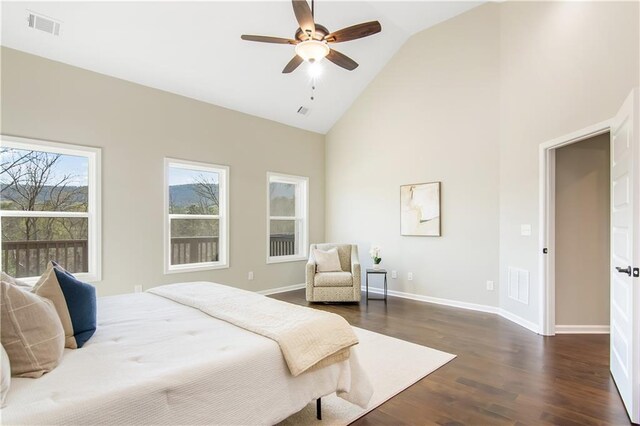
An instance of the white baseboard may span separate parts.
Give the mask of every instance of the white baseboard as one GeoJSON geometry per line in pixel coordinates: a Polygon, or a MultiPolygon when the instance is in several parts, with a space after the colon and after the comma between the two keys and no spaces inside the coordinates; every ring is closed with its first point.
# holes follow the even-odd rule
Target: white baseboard
{"type": "MultiPolygon", "coordinates": [[[[499,308],[493,306],[477,304],[433,297],[392,290],[388,290],[388,295],[408,299],[447,306],[488,313],[498,313],[499,308]]],[[[369,287],[369,292],[375,294],[383,294],[383,289],[371,287],[369,287]]],[[[366,287],[362,287],[362,291],[366,291],[366,287]]]]}
{"type": "Polygon", "coordinates": [[[555,333],[558,334],[610,334],[610,326],[606,325],[555,325],[555,333]]]}
{"type": "MultiPolygon", "coordinates": [[[[388,290],[388,295],[408,299],[429,303],[488,313],[496,314],[535,333],[539,333],[539,329],[538,325],[520,317],[510,312],[495,306],[477,304],[427,296],[411,293],[401,292],[393,290],[388,290]]],[[[376,294],[383,294],[383,289],[370,287],[368,292],[376,294]]],[[[366,287],[362,287],[362,291],[366,291],[366,287]]]]}
{"type": "Polygon", "coordinates": [[[301,283],[303,284],[296,284],[288,286],[281,287],[270,289],[258,291],[257,293],[264,295],[269,295],[286,292],[301,289],[306,287],[306,283],[301,283]]]}
{"type": "MultiPolygon", "coordinates": [[[[535,333],[539,333],[539,329],[538,325],[498,307],[433,297],[392,290],[388,290],[388,295],[423,302],[458,308],[475,311],[494,314],[498,315],[535,333]]],[[[565,333],[609,333],[609,326],[556,326],[556,333],[560,334],[565,333]],[[563,331],[560,327],[570,327],[563,331]]],[[[293,285],[258,291],[258,294],[269,295],[301,289],[306,287],[305,283],[293,285]]],[[[369,292],[375,294],[383,294],[383,289],[375,287],[370,287],[369,292]]],[[[363,286],[362,291],[367,290],[363,286]]]]}
{"type": "Polygon", "coordinates": [[[499,314],[500,316],[530,330],[535,333],[540,334],[540,330],[538,324],[532,322],[512,313],[504,309],[500,309],[499,314]]]}

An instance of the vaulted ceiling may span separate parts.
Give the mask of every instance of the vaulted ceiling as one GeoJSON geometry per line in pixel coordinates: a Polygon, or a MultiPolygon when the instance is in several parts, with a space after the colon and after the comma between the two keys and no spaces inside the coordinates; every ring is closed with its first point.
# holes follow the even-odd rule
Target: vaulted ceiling
{"type": "Polygon", "coordinates": [[[361,64],[355,71],[346,71],[324,60],[321,74],[316,83],[315,100],[311,100],[311,80],[305,63],[292,74],[281,74],[282,69],[294,54],[294,46],[245,42],[240,39],[240,34],[259,34],[293,38],[297,26],[290,1],[141,2],[2,2],[2,45],[79,67],[312,131],[326,133],[406,40],[413,34],[475,7],[480,2],[360,1],[318,1],[315,5],[315,20],[332,30],[371,20],[379,20],[383,29],[378,35],[333,46],[361,64]],[[62,21],[60,36],[55,36],[29,28],[27,24],[28,10],[62,21]],[[306,116],[296,113],[301,105],[310,109],[306,116]]]}

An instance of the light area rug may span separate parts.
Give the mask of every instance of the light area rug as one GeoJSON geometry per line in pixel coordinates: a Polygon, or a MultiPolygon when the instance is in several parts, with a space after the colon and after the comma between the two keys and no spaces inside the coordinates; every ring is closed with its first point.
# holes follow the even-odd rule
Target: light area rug
{"type": "Polygon", "coordinates": [[[281,422],[279,426],[302,425],[347,425],[385,402],[410,386],[455,358],[455,355],[362,329],[353,327],[359,339],[358,350],[359,359],[364,369],[368,372],[374,391],[368,407],[364,409],[339,398],[334,394],[322,398],[322,423],[316,419],[316,407],[315,402],[308,404],[304,409],[281,422]]]}

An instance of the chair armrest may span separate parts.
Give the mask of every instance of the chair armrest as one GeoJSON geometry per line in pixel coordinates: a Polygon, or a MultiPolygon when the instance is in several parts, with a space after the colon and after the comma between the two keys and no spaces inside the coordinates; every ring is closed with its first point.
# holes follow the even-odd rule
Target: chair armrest
{"type": "Polygon", "coordinates": [[[361,287],[361,265],[359,259],[357,245],[353,245],[351,252],[351,270],[354,286],[361,287]]]}
{"type": "Polygon", "coordinates": [[[306,281],[307,285],[309,285],[313,286],[314,282],[314,279],[316,271],[316,264],[312,256],[311,256],[306,264],[306,281]]]}

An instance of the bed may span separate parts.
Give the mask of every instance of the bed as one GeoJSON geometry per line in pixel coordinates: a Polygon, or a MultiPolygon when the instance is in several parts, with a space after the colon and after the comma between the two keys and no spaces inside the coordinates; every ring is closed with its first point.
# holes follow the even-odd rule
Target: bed
{"type": "Polygon", "coordinates": [[[100,298],[98,302],[98,328],[93,338],[80,350],[65,349],[63,360],[55,370],[37,379],[13,378],[5,407],[1,412],[2,424],[276,424],[320,397],[334,393],[362,404],[370,395],[369,382],[358,361],[357,346],[352,348],[348,359],[293,376],[276,341],[213,317],[199,310],[155,294],[139,293],[100,298]]]}

